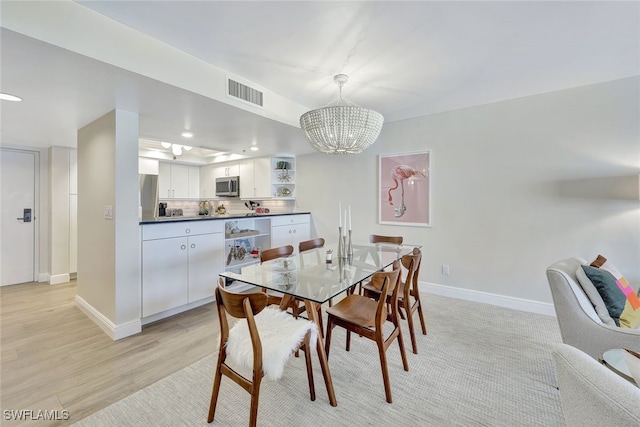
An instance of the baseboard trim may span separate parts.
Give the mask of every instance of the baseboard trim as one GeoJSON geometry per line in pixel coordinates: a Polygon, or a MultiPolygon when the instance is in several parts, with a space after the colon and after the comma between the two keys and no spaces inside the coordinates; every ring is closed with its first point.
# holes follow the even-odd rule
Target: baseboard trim
{"type": "Polygon", "coordinates": [[[139,318],[134,320],[117,325],[115,324],[80,296],[76,295],[75,300],[77,307],[95,323],[114,341],[133,335],[140,333],[142,330],[142,325],[139,318]]]}
{"type": "Polygon", "coordinates": [[[215,297],[211,296],[188,304],[159,313],[145,317],[141,319],[141,323],[143,326],[157,321],[186,311],[215,301],[215,297]]]}
{"type": "Polygon", "coordinates": [[[555,317],[556,315],[553,304],[496,294],[479,291],[460,288],[425,282],[420,282],[421,291],[425,291],[431,293],[448,297],[475,302],[485,303],[507,308],[551,316],[555,317]]]}
{"type": "Polygon", "coordinates": [[[49,280],[48,281],[50,285],[54,285],[62,283],[68,283],[70,280],[70,275],[67,273],[64,274],[52,275],[49,276],[49,280]]]}

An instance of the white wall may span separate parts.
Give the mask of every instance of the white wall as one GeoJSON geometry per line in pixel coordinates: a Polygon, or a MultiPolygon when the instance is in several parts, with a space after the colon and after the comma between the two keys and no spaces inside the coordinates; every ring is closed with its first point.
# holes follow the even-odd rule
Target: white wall
{"type": "Polygon", "coordinates": [[[70,149],[66,147],[49,147],[49,154],[49,227],[50,235],[49,246],[50,268],[50,284],[69,282],[70,264],[69,252],[70,236],[70,185],[69,173],[70,169],[70,149]]]}
{"type": "Polygon", "coordinates": [[[77,301],[79,306],[113,338],[117,339],[140,331],[140,248],[138,214],[138,116],[134,113],[115,110],[84,127],[78,131],[78,244],[77,301]],[[106,205],[112,207],[113,219],[106,219],[104,215],[106,205]]]}
{"type": "Polygon", "coordinates": [[[572,256],[593,258],[599,253],[609,257],[636,287],[640,284],[640,205],[637,197],[640,166],[639,77],[566,90],[386,124],[378,141],[359,156],[335,156],[316,154],[298,157],[298,209],[312,211],[317,234],[333,241],[337,232],[337,203],[352,204],[355,238],[364,239],[371,233],[404,235],[406,241],[422,243],[424,253],[420,281],[450,286],[461,290],[508,296],[516,304],[518,299],[552,303],[544,271],[553,261],[572,256]],[[425,150],[432,150],[432,228],[424,228],[377,225],[377,155],[425,150]],[[441,275],[442,263],[450,266],[450,276],[441,275]]]}

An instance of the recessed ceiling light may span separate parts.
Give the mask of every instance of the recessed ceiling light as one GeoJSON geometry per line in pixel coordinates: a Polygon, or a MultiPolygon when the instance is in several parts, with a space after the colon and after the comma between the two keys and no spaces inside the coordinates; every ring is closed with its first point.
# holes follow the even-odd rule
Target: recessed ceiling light
{"type": "Polygon", "coordinates": [[[170,148],[171,147],[171,143],[167,142],[162,142],[160,143],[162,147],[166,148],[170,148]]]}
{"type": "Polygon", "coordinates": [[[0,100],[13,101],[17,102],[18,101],[22,101],[22,98],[12,95],[4,93],[0,93],[0,100]]]}
{"type": "Polygon", "coordinates": [[[256,146],[251,146],[250,149],[252,151],[257,151],[260,149],[256,146]]]}
{"type": "Polygon", "coordinates": [[[190,138],[194,136],[195,135],[191,132],[189,131],[185,131],[181,133],[182,136],[186,138],[190,138]]]}

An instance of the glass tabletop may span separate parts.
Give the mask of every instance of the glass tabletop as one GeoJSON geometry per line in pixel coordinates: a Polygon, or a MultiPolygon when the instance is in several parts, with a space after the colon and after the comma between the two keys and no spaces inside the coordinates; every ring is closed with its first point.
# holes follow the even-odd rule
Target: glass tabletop
{"type": "MultiPolygon", "coordinates": [[[[345,259],[339,259],[337,252],[337,245],[326,245],[322,248],[314,249],[290,256],[244,267],[240,273],[224,272],[219,275],[225,277],[252,285],[273,290],[299,298],[319,303],[323,303],[343,292],[358,283],[369,278],[376,272],[390,265],[403,256],[412,252],[416,245],[409,245],[375,244],[353,244],[353,256],[345,259]],[[332,263],[326,263],[327,250],[332,250],[332,263]]],[[[229,290],[233,289],[232,285],[229,290]]]]}

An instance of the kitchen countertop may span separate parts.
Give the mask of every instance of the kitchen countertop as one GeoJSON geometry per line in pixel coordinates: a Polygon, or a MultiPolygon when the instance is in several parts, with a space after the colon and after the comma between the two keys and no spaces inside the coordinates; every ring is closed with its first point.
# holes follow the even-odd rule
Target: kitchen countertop
{"type": "Polygon", "coordinates": [[[142,220],[138,223],[142,225],[164,223],[169,223],[189,221],[218,220],[228,220],[239,219],[258,218],[280,216],[293,215],[310,214],[310,212],[294,212],[290,213],[283,213],[253,214],[249,213],[243,214],[230,214],[209,216],[205,215],[192,217],[183,216],[161,217],[155,220],[142,220]]]}

